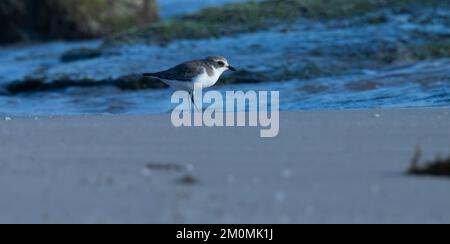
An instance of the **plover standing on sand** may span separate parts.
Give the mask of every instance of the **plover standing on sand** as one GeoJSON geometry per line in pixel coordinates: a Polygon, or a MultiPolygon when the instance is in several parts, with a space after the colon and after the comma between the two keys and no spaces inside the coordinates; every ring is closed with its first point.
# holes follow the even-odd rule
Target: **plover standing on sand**
{"type": "Polygon", "coordinates": [[[144,73],[143,76],[156,78],[175,89],[187,91],[192,102],[196,107],[194,98],[196,89],[201,89],[210,87],[215,85],[223,73],[228,70],[235,71],[237,70],[232,66],[228,62],[223,56],[211,56],[201,60],[196,60],[185,62],[167,70],[155,73],[144,73]]]}

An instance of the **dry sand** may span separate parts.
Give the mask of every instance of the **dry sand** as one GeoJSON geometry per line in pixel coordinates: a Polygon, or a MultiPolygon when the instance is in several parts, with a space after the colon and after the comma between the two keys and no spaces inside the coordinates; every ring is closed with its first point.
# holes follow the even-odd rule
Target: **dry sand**
{"type": "Polygon", "coordinates": [[[405,174],[417,143],[422,146],[425,158],[432,158],[438,153],[450,153],[450,109],[406,109],[401,110],[327,111],[281,113],[280,135],[273,139],[260,139],[258,128],[173,128],[168,116],[55,117],[51,118],[15,118],[0,121],[0,222],[13,223],[419,223],[450,223],[450,178],[412,177],[405,174]]]}

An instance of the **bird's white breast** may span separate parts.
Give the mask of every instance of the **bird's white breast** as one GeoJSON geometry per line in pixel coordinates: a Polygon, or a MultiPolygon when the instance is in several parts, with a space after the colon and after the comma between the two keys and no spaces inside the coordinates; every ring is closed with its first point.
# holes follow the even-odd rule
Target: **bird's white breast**
{"type": "Polygon", "coordinates": [[[203,88],[207,88],[215,85],[225,70],[226,69],[213,69],[213,75],[211,76],[208,75],[206,71],[201,74],[194,79],[194,83],[200,83],[202,87],[203,88]]]}

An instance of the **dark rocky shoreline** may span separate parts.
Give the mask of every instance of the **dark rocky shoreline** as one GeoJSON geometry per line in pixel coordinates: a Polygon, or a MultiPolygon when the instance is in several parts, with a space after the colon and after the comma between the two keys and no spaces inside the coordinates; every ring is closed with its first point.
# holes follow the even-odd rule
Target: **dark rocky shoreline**
{"type": "MultiPolygon", "coordinates": [[[[4,44],[31,41],[49,41],[57,39],[72,40],[77,40],[98,37],[113,33],[122,31],[133,26],[151,23],[159,19],[157,10],[157,6],[142,5],[141,0],[114,1],[92,0],[2,0],[0,3],[0,44],[4,44]],[[144,8],[149,11],[143,11],[144,8]]],[[[152,3],[154,1],[147,1],[145,2],[152,3]]]]}

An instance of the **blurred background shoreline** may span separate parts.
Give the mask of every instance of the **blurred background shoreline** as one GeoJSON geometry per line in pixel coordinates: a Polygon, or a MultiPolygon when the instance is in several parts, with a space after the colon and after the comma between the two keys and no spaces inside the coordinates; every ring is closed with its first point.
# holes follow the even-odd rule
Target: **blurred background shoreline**
{"type": "Polygon", "coordinates": [[[154,0],[121,0],[117,1],[101,0],[88,1],[84,0],[43,0],[39,1],[31,0],[7,0],[0,2],[0,17],[2,21],[0,25],[2,32],[0,36],[0,44],[5,45],[19,43],[23,45],[58,39],[63,40],[80,40],[90,38],[97,38],[114,33],[121,32],[134,26],[140,26],[194,12],[205,7],[219,6],[227,3],[242,2],[246,0],[166,0],[162,1],[154,0]]]}
{"type": "MultiPolygon", "coordinates": [[[[84,2],[79,2],[80,13],[99,13],[91,17],[90,34],[78,36],[75,40],[58,41],[44,38],[37,42],[25,37],[21,42],[0,47],[0,115],[20,115],[155,114],[167,113],[171,109],[170,98],[171,90],[156,80],[143,79],[138,74],[163,69],[183,61],[218,54],[226,56],[240,69],[239,73],[226,75],[214,89],[223,92],[227,90],[279,90],[281,94],[281,109],[286,111],[309,110],[432,107],[450,107],[450,7],[445,1],[424,1],[340,0],[244,1],[234,0],[220,1],[208,0],[156,1],[156,13],[142,11],[143,7],[151,10],[152,1],[99,1],[91,1],[83,10],[84,2]],[[105,21],[114,17],[114,21],[105,21]]],[[[56,18],[37,21],[34,26],[45,26],[54,33],[64,34],[64,24],[56,18]]],[[[47,8],[67,3],[72,1],[49,1],[47,8]]],[[[8,0],[1,5],[0,13],[13,14],[7,10],[8,0]]],[[[79,25],[73,25],[72,31],[79,25]]]]}

